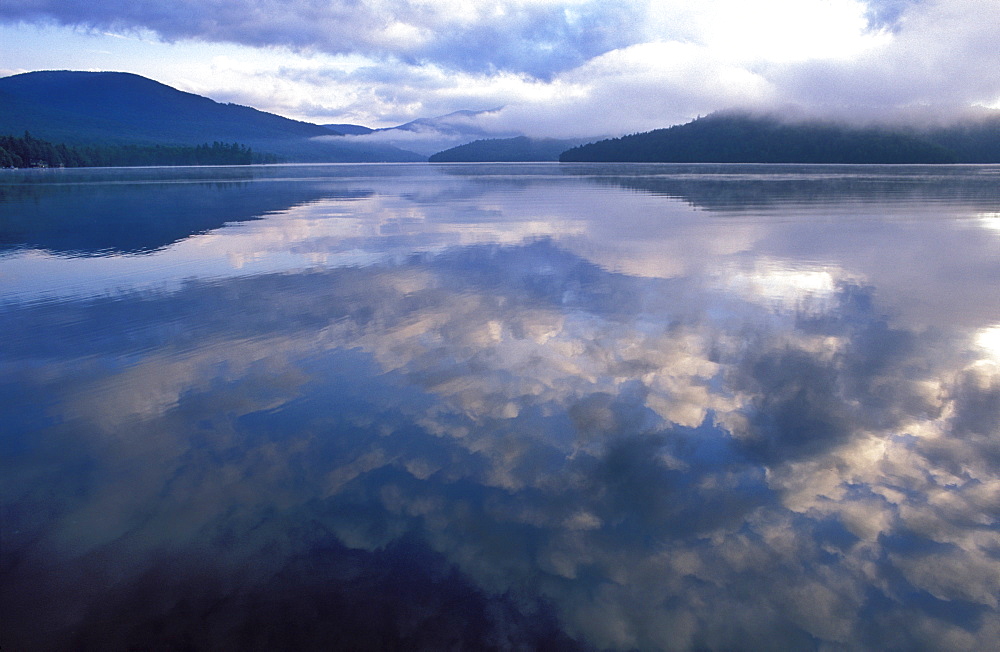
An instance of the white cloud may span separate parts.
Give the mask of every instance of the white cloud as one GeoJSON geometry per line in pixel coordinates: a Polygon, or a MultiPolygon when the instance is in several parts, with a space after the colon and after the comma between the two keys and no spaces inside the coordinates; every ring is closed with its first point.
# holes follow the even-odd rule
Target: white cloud
{"type": "Polygon", "coordinates": [[[1000,4],[982,0],[772,0],[750,3],[733,0],[707,0],[701,2],[501,0],[485,3],[390,0],[359,3],[263,2],[249,6],[220,1],[168,4],[139,0],[126,7],[106,3],[9,0],[0,7],[0,19],[11,44],[8,69],[122,67],[192,91],[316,122],[354,122],[379,128],[457,110],[508,107],[499,123],[535,135],[569,136],[618,134],[666,126],[723,108],[799,105],[807,110],[854,116],[877,116],[916,106],[990,106],[1000,101],[995,25],[1000,23],[1000,4]],[[34,29],[29,24],[45,25],[40,38],[18,38],[34,29]],[[79,29],[68,41],[53,23],[79,29]]]}
{"type": "Polygon", "coordinates": [[[786,99],[809,106],[877,115],[896,110],[921,106],[946,108],[951,111],[994,102],[1000,95],[1000,81],[993,72],[1000,64],[1000,51],[996,47],[996,25],[1000,23],[1000,4],[978,0],[934,0],[915,5],[903,16],[889,39],[879,43],[862,55],[846,61],[819,61],[773,69],[772,77],[786,99]]]}

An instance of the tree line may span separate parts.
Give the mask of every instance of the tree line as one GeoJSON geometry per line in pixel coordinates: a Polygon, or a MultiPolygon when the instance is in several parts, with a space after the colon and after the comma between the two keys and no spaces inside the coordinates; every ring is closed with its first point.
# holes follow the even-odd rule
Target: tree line
{"type": "Polygon", "coordinates": [[[925,131],[874,127],[861,128],[822,122],[787,123],[775,118],[720,113],[704,117],[682,125],[597,142],[567,150],[559,156],[562,162],[591,161],[623,162],[732,163],[981,163],[1000,162],[1000,121],[987,121],[974,125],[962,125],[925,131]]]}
{"type": "Polygon", "coordinates": [[[272,154],[254,152],[251,148],[241,144],[216,142],[194,146],[170,145],[100,145],[68,146],[62,143],[56,144],[35,137],[26,131],[23,137],[0,136],[0,168],[55,167],[119,167],[209,165],[243,165],[279,162],[279,158],[272,154]]]}

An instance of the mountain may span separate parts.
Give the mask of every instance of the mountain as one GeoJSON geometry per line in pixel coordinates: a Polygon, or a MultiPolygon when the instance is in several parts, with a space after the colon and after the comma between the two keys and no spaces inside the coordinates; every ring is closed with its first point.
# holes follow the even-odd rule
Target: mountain
{"type": "Polygon", "coordinates": [[[420,118],[395,127],[380,129],[379,131],[395,131],[421,132],[434,131],[441,134],[448,134],[464,136],[473,135],[489,135],[491,132],[483,127],[477,120],[483,117],[500,110],[500,108],[482,111],[460,110],[447,114],[430,118],[420,118]]]}
{"type": "Polygon", "coordinates": [[[558,161],[560,154],[568,149],[581,144],[582,140],[539,139],[519,136],[514,138],[498,139],[483,139],[448,149],[431,155],[428,160],[433,163],[446,162],[523,162],[558,161]]]}
{"type": "Polygon", "coordinates": [[[945,127],[936,127],[924,130],[921,135],[928,140],[955,153],[956,161],[966,163],[1000,163],[1000,111],[982,119],[965,121],[945,127]]]}
{"type": "Polygon", "coordinates": [[[323,126],[338,135],[361,135],[371,133],[376,130],[365,126],[350,124],[326,124],[321,126],[323,126]]]}
{"type": "Polygon", "coordinates": [[[634,162],[729,163],[915,163],[1000,162],[1000,119],[931,130],[884,127],[856,127],[817,121],[790,123],[775,117],[757,117],[735,113],[717,113],[677,126],[593,143],[568,150],[559,156],[562,162],[595,161],[634,162]]]}
{"type": "MultiPolygon", "coordinates": [[[[518,132],[502,129],[493,129],[490,124],[490,117],[500,109],[482,111],[461,110],[444,115],[428,118],[421,118],[393,127],[375,129],[366,134],[349,135],[347,140],[362,143],[375,143],[386,144],[420,153],[425,156],[476,140],[488,138],[508,138],[524,135],[518,132]]],[[[338,125],[328,125],[336,129],[338,125]]]]}
{"type": "Polygon", "coordinates": [[[135,74],[114,72],[40,71],[0,78],[0,134],[22,135],[26,130],[36,137],[72,145],[109,144],[132,144],[195,145],[207,142],[238,142],[259,151],[272,153],[293,161],[405,161],[424,160],[420,155],[386,145],[350,142],[319,125],[293,120],[240,105],[218,103],[208,98],[185,92],[135,74]]]}

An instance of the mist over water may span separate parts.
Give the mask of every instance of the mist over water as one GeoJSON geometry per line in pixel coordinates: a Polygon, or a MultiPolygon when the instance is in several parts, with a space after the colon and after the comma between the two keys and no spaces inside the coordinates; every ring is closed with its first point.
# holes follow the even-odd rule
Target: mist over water
{"type": "Polygon", "coordinates": [[[4,649],[121,649],[163,646],[202,649],[987,649],[1000,634],[1000,166],[522,165],[313,166],[152,170],[36,170],[0,175],[0,611],[4,649]]]}

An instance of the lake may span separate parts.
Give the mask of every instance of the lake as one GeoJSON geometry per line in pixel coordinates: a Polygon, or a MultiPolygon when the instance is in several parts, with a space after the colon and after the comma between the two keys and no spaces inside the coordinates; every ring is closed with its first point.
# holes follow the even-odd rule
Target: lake
{"type": "Polygon", "coordinates": [[[1000,627],[1000,166],[641,165],[637,164],[406,164],[210,168],[0,171],[0,491],[2,498],[0,605],[4,649],[446,649],[981,650],[995,646],[1000,627]]]}

